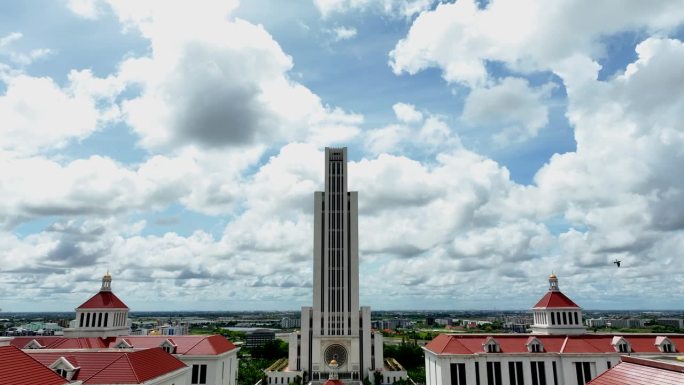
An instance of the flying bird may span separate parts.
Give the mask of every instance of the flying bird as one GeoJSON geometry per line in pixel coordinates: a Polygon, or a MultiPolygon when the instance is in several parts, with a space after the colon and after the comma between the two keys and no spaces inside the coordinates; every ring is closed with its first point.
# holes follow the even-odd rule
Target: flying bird
{"type": "Polygon", "coordinates": [[[617,265],[618,269],[620,267],[621,263],[621,261],[616,259],[616,260],[612,262],[617,265]]]}

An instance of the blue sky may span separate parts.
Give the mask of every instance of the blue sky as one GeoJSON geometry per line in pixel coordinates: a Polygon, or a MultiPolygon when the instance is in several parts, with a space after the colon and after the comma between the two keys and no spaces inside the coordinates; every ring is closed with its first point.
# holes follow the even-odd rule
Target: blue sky
{"type": "Polygon", "coordinates": [[[525,309],[545,292],[547,275],[555,270],[566,293],[586,308],[679,308],[684,278],[679,261],[684,240],[684,182],[676,176],[683,163],[684,4],[680,1],[638,3],[574,1],[556,5],[532,1],[327,0],[293,1],[286,7],[274,1],[203,1],[191,6],[180,3],[91,0],[37,1],[0,3],[0,287],[0,307],[8,311],[69,310],[95,291],[105,270],[113,272],[115,290],[134,310],[196,310],[295,309],[311,301],[312,192],[321,189],[324,146],[349,146],[351,188],[360,191],[362,303],[381,309],[525,309]],[[615,258],[624,261],[620,270],[611,263],[615,258]]]}

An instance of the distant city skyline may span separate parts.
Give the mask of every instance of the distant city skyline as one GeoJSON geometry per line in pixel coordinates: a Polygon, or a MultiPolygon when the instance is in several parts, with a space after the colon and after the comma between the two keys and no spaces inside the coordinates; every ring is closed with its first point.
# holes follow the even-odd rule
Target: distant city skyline
{"type": "Polygon", "coordinates": [[[684,3],[680,0],[653,2],[592,2],[585,0],[548,4],[532,0],[462,0],[446,3],[428,0],[300,0],[279,8],[273,0],[181,2],[116,2],[108,0],[29,1],[0,3],[0,307],[5,311],[70,311],[99,290],[102,274],[112,272],[114,292],[133,310],[295,310],[312,303],[313,192],[323,186],[324,147],[348,147],[349,190],[359,191],[359,302],[376,310],[419,309],[432,310],[529,309],[546,290],[548,274],[556,272],[566,293],[585,309],[681,309],[684,292],[684,178],[679,177],[684,166],[684,3]]]}

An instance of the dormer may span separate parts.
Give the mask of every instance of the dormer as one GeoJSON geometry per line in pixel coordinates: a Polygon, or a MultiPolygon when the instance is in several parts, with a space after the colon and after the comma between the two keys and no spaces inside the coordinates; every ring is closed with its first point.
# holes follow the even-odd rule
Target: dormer
{"type": "Polygon", "coordinates": [[[161,343],[160,347],[165,351],[170,354],[175,354],[176,352],[177,346],[173,341],[172,339],[167,339],[161,343]]]}
{"type": "Polygon", "coordinates": [[[59,375],[64,378],[68,381],[72,381],[75,377],[77,373],[80,368],[75,358],[73,357],[59,357],[54,363],[49,366],[49,368],[59,375]]]}
{"type": "Polygon", "coordinates": [[[616,336],[612,338],[611,344],[614,348],[616,352],[625,353],[630,353],[631,351],[631,346],[628,341],[621,336],[616,336]]]}
{"type": "Polygon", "coordinates": [[[666,336],[658,336],[657,338],[656,336],[655,344],[662,353],[675,353],[676,351],[676,347],[672,341],[666,336]]]}
{"type": "Polygon", "coordinates": [[[539,339],[533,336],[532,336],[527,339],[526,345],[528,352],[533,353],[539,353],[544,352],[544,348],[543,345],[539,339]]]}
{"type": "Polygon", "coordinates": [[[41,349],[45,347],[39,342],[35,339],[33,339],[22,348],[25,349],[41,349]]]}
{"type": "Polygon", "coordinates": [[[492,337],[490,336],[489,335],[483,344],[483,348],[484,352],[491,353],[497,353],[501,352],[501,349],[499,343],[492,337]]]}
{"type": "Polygon", "coordinates": [[[120,349],[130,349],[134,347],[132,345],[126,338],[122,339],[113,347],[120,349]]]}

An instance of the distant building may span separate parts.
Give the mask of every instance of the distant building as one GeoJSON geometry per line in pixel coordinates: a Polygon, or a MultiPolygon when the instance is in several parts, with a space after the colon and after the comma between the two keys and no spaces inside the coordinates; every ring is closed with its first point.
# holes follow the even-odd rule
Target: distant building
{"type": "Polygon", "coordinates": [[[606,326],[607,322],[607,320],[603,318],[598,318],[596,319],[589,319],[585,320],[585,323],[587,327],[592,328],[601,328],[606,326]]]}
{"type": "Polygon", "coordinates": [[[271,330],[259,329],[246,333],[244,347],[251,348],[263,346],[268,343],[275,340],[275,332],[271,330]]]}
{"type": "Polygon", "coordinates": [[[639,328],[643,326],[642,320],[633,318],[625,319],[619,318],[621,319],[606,319],[606,326],[614,328],[639,328]]]}
{"type": "Polygon", "coordinates": [[[445,326],[452,325],[453,323],[453,319],[451,318],[438,318],[434,320],[434,323],[441,326],[445,326]]]}
{"type": "Polygon", "coordinates": [[[301,319],[299,318],[291,318],[285,317],[281,319],[281,328],[285,329],[289,329],[298,328],[301,326],[301,319]]]}
{"type": "Polygon", "coordinates": [[[684,321],[683,319],[673,318],[659,318],[656,320],[656,324],[670,326],[682,329],[684,329],[684,321]]]}

